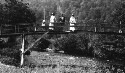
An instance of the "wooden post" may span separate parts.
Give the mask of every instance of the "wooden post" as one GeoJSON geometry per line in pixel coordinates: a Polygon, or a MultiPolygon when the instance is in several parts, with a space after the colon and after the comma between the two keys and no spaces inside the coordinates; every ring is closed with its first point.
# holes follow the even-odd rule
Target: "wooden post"
{"type": "Polygon", "coordinates": [[[44,21],[45,19],[46,14],[45,11],[45,7],[44,9],[44,21]]]}
{"type": "Polygon", "coordinates": [[[95,33],[97,30],[95,26],[95,28],[95,33]]]}
{"type": "Polygon", "coordinates": [[[2,35],[2,25],[1,23],[0,31],[0,35],[2,35]]]}
{"type": "Polygon", "coordinates": [[[19,25],[17,25],[17,31],[19,34],[19,25]]]}
{"type": "Polygon", "coordinates": [[[21,60],[20,65],[22,68],[24,61],[24,54],[25,42],[25,35],[23,33],[22,38],[22,42],[21,55],[21,60]]]}
{"type": "Polygon", "coordinates": [[[35,30],[36,32],[36,28],[35,26],[35,30]]]}
{"type": "Polygon", "coordinates": [[[17,28],[15,24],[15,32],[14,33],[18,32],[17,31],[17,28]]]}
{"type": "Polygon", "coordinates": [[[121,20],[120,22],[120,26],[119,33],[122,33],[121,26],[121,20]]]}

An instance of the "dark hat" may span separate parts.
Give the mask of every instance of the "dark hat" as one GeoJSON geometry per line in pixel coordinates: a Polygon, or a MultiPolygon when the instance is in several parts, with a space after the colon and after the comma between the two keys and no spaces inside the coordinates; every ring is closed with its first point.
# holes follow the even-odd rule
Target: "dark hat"
{"type": "Polygon", "coordinates": [[[61,14],[61,16],[64,16],[64,14],[61,14]]]}

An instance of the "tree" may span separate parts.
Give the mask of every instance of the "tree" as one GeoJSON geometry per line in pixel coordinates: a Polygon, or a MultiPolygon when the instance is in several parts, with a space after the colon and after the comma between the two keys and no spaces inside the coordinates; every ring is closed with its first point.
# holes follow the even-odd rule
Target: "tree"
{"type": "Polygon", "coordinates": [[[6,3],[5,4],[1,4],[0,7],[0,20],[2,20],[2,22],[0,23],[5,24],[10,24],[25,23],[32,23],[36,21],[35,13],[25,4],[16,0],[6,0],[6,3]]]}
{"type": "Polygon", "coordinates": [[[120,25],[121,22],[121,26],[123,24],[125,24],[125,3],[119,2],[116,4],[116,7],[112,13],[111,12],[112,19],[113,17],[112,22],[114,24],[116,24],[120,25]]]}

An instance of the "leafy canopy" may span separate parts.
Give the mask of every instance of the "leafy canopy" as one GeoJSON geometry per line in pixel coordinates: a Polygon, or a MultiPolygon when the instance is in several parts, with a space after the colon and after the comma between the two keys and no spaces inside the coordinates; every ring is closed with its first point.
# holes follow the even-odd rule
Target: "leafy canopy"
{"type": "Polygon", "coordinates": [[[35,13],[27,6],[27,4],[21,2],[16,0],[6,0],[6,3],[2,4],[0,4],[0,23],[3,24],[9,24],[24,23],[32,23],[36,21],[35,13]]]}

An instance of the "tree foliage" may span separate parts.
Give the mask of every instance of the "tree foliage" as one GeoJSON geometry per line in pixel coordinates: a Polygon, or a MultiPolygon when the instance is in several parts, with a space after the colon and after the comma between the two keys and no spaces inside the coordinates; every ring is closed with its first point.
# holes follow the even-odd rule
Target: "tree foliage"
{"type": "MultiPolygon", "coordinates": [[[[20,2],[16,0],[5,0],[9,3],[4,4],[0,4],[0,19],[3,23],[7,22],[5,23],[13,22],[11,23],[20,22],[35,22],[35,16],[37,21],[37,22],[41,24],[41,23],[44,18],[44,8],[45,10],[46,20],[50,21],[49,20],[50,16],[53,11],[55,13],[57,18],[60,16],[60,12],[64,13],[65,17],[66,17],[66,21],[68,22],[71,15],[73,13],[77,19],[78,24],[79,23],[81,23],[85,22],[85,23],[89,22],[91,24],[89,25],[94,25],[95,23],[99,25],[99,26],[104,25],[100,23],[105,23],[112,24],[109,26],[113,26],[117,27],[120,23],[121,21],[121,24],[124,24],[125,9],[125,5],[124,0],[24,0],[21,2],[20,2]],[[29,3],[29,5],[26,5],[26,3],[29,3]],[[33,12],[34,10],[35,14],[33,12]],[[91,21],[92,19],[93,23],[91,21]],[[32,9],[33,11],[30,10],[32,9]],[[8,19],[10,20],[7,20],[8,19]]],[[[86,25],[84,24],[79,24],[82,25],[86,25]]],[[[106,24],[105,26],[107,26],[106,24]]]]}
{"type": "Polygon", "coordinates": [[[9,24],[24,23],[31,23],[36,21],[35,13],[29,8],[26,4],[16,0],[6,0],[6,3],[2,4],[0,4],[0,18],[1,24],[9,24]]]}
{"type": "MultiPolygon", "coordinates": [[[[60,16],[60,13],[58,9],[58,7],[59,5],[62,11],[65,15],[66,17],[66,21],[69,21],[69,18],[73,12],[76,18],[77,18],[77,22],[79,23],[88,22],[92,20],[95,21],[89,25],[92,25],[94,23],[98,24],[99,26],[104,25],[99,23],[105,23],[112,24],[109,26],[116,26],[117,28],[118,24],[119,26],[120,20],[123,25],[124,23],[124,19],[125,11],[124,13],[125,7],[124,0],[46,0],[48,1],[44,0],[31,0],[30,3],[29,7],[36,10],[41,12],[42,15],[43,14],[43,10],[45,7],[46,11],[46,20],[49,20],[50,16],[50,15],[52,12],[56,13],[57,16],[60,16]]],[[[40,14],[41,18],[38,18],[38,20],[42,20],[43,18],[43,16],[41,15],[40,14]]],[[[39,16],[38,14],[37,16],[39,16]]],[[[106,24],[105,26],[107,26],[106,24]]]]}

